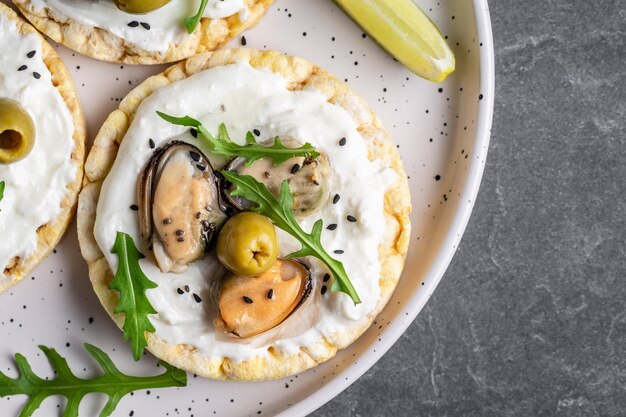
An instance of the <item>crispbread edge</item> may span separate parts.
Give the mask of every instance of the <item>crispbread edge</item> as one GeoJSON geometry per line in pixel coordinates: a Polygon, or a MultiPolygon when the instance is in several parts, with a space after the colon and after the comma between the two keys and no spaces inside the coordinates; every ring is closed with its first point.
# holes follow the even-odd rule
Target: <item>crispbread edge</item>
{"type": "Polygon", "coordinates": [[[181,43],[170,44],[165,52],[147,51],[105,29],[84,25],[61,14],[57,11],[45,7],[39,10],[35,6],[32,0],[11,0],[33,25],[42,32],[54,40],[80,53],[100,60],[133,65],[138,64],[146,65],[176,62],[196,54],[217,49],[247,29],[257,24],[275,0],[245,0],[248,10],[246,20],[242,21],[238,14],[224,18],[215,19],[205,18],[201,19],[201,26],[193,34],[186,36],[181,43]]]}
{"type": "Polygon", "coordinates": [[[276,379],[306,370],[333,357],[339,349],[345,348],[364,332],[388,301],[400,277],[407,253],[410,231],[409,215],[411,210],[408,184],[401,159],[395,145],[379,119],[362,99],[347,86],[320,68],[301,58],[288,56],[278,52],[247,49],[234,49],[203,53],[171,67],[162,73],[149,78],[131,92],[105,122],[98,135],[87,160],[85,186],[79,198],[78,229],[81,251],[89,266],[90,279],[101,302],[118,326],[123,325],[123,316],[113,314],[119,295],[107,288],[113,277],[111,270],[94,238],[94,225],[101,184],[110,170],[121,142],[141,102],[157,90],[206,69],[238,62],[249,62],[253,67],[268,69],[285,77],[291,90],[308,89],[319,90],[331,103],[345,108],[358,125],[358,130],[368,143],[370,160],[380,159],[383,165],[394,169],[397,175],[396,183],[386,192],[384,206],[387,225],[385,240],[379,247],[379,258],[382,266],[379,281],[381,296],[378,305],[365,320],[348,331],[323,337],[313,345],[301,347],[297,354],[287,355],[270,345],[267,355],[239,362],[226,357],[212,358],[205,355],[192,346],[170,344],[147,332],[148,348],[152,353],[175,366],[208,378],[252,381],[257,380],[276,379]]]}
{"type": "Polygon", "coordinates": [[[57,53],[30,24],[26,22],[7,6],[0,2],[0,12],[16,23],[20,34],[35,34],[42,40],[42,56],[44,63],[52,75],[52,81],[57,89],[71,114],[75,128],[73,138],[75,146],[71,156],[71,161],[77,166],[75,179],[67,187],[67,193],[61,204],[62,212],[52,221],[40,226],[37,230],[37,243],[35,251],[27,259],[13,258],[8,265],[3,266],[8,273],[9,280],[0,281],[0,293],[23,279],[51,252],[58,243],[68,226],[76,209],[78,196],[83,178],[83,169],[85,153],[86,123],[79,103],[74,85],[70,75],[57,53]]]}

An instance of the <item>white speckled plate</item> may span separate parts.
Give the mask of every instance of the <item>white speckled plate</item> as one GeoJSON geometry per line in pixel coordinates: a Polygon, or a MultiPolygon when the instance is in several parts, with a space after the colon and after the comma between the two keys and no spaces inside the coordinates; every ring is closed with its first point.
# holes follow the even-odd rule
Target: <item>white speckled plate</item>
{"type": "MultiPolygon", "coordinates": [[[[156,417],[167,416],[243,416],[270,415],[293,416],[310,413],[339,393],[369,369],[390,347],[414,319],[436,287],[455,251],[470,215],[480,182],[488,147],[494,96],[494,68],[491,30],[486,0],[418,0],[447,36],[457,58],[457,71],[441,85],[431,84],[413,75],[385,54],[329,0],[278,0],[262,23],[246,35],[249,47],[274,49],[305,57],[344,79],[372,104],[399,144],[409,177],[413,200],[413,235],[405,273],[390,303],[366,334],[331,361],[305,373],[280,381],[260,383],[239,383],[219,382],[190,377],[188,388],[138,392],[122,400],[114,416],[156,417]]],[[[127,344],[96,298],[88,279],[86,266],[79,253],[75,228],[71,228],[54,254],[37,269],[32,277],[0,296],[0,370],[14,376],[13,353],[19,352],[31,359],[36,371],[51,377],[51,370],[36,346],[42,344],[57,348],[68,360],[79,376],[94,375],[96,367],[80,345],[85,342],[93,343],[108,352],[125,372],[150,374],[156,371],[154,358],[148,356],[139,363],[133,363],[127,344]]],[[[61,47],[60,52],[75,79],[83,104],[92,138],[105,118],[129,90],[149,75],[159,72],[164,67],[123,67],[78,56],[61,47]]],[[[16,416],[26,397],[0,398],[0,415],[8,417],[16,416]]],[[[104,396],[89,396],[80,407],[81,416],[96,416],[104,403],[104,396]]],[[[57,416],[63,400],[55,398],[45,401],[36,416],[57,416]]]]}

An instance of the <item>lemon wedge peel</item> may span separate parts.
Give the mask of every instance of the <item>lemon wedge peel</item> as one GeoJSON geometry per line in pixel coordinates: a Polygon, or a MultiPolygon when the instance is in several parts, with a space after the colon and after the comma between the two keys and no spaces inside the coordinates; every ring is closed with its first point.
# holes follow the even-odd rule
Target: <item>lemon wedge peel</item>
{"type": "Polygon", "coordinates": [[[384,49],[413,72],[421,77],[434,82],[442,82],[455,68],[455,57],[443,36],[435,24],[412,0],[336,0],[337,4],[351,17],[384,49]]]}

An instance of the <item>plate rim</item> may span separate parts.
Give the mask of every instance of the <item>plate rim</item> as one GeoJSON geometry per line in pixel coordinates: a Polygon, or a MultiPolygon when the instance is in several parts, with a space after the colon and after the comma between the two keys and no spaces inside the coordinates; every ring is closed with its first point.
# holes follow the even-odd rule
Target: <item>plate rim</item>
{"type": "Polygon", "coordinates": [[[462,201],[469,200],[468,204],[464,205],[454,214],[450,227],[443,240],[442,248],[435,258],[427,273],[421,292],[414,292],[407,301],[406,320],[393,322],[385,333],[386,337],[377,344],[376,353],[369,351],[362,355],[358,365],[350,365],[334,379],[335,383],[329,383],[275,416],[282,417],[304,416],[313,412],[340,394],[370,369],[396,342],[413,322],[437,287],[455,254],[470,219],[482,180],[489,146],[494,109],[495,83],[495,56],[491,21],[488,0],[473,0],[478,39],[482,44],[479,50],[480,74],[479,83],[484,105],[479,106],[474,150],[477,158],[473,158],[468,170],[468,175],[461,196],[462,201]],[[425,290],[428,296],[417,297],[425,290]]]}

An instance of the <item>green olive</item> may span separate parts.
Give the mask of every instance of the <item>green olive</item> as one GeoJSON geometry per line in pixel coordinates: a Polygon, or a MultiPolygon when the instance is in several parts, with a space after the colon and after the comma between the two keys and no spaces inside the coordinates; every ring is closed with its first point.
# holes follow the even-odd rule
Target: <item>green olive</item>
{"type": "Polygon", "coordinates": [[[217,241],[217,254],[221,263],[232,272],[239,275],[258,275],[269,269],[278,258],[279,246],[274,225],[267,217],[251,212],[243,212],[228,220],[221,231],[217,241]]]}
{"type": "Polygon", "coordinates": [[[160,8],[166,4],[170,2],[170,0],[113,0],[117,7],[121,10],[127,13],[136,14],[145,14],[151,12],[160,8]]]}
{"type": "Polygon", "coordinates": [[[12,100],[4,98],[0,98],[0,164],[8,164],[19,161],[27,156],[33,148],[35,139],[35,126],[33,120],[26,110],[18,103],[12,100]]]}

